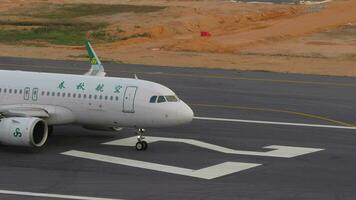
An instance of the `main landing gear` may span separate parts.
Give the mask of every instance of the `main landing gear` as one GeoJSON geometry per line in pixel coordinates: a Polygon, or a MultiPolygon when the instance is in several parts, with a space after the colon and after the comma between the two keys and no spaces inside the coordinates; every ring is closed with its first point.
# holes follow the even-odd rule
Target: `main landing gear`
{"type": "Polygon", "coordinates": [[[135,133],[138,135],[137,138],[138,141],[135,146],[137,148],[135,149],[139,151],[146,150],[148,147],[148,143],[145,141],[144,140],[145,137],[143,135],[145,131],[145,129],[141,129],[141,128],[135,133]]]}

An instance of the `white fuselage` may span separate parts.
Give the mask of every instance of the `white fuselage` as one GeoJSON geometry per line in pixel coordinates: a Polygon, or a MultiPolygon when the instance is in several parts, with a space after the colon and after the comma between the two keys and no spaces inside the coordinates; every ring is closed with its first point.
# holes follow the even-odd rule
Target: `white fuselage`
{"type": "Polygon", "coordinates": [[[193,112],[184,102],[180,100],[173,102],[166,101],[159,103],[156,102],[150,103],[151,96],[175,96],[174,92],[166,87],[153,82],[136,79],[77,75],[15,71],[0,70],[0,112],[5,111],[11,111],[12,108],[38,108],[46,110],[50,116],[46,120],[49,125],[75,123],[77,124],[100,127],[135,127],[142,128],[170,126],[188,123],[193,119],[193,112]]]}

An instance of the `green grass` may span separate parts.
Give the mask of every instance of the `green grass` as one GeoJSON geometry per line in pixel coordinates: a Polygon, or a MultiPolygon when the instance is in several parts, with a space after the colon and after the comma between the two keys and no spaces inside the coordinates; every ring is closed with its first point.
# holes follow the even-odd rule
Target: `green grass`
{"type": "Polygon", "coordinates": [[[20,21],[4,20],[0,20],[0,27],[6,25],[17,27],[24,27],[43,26],[84,26],[82,25],[89,26],[93,26],[89,23],[75,22],[72,21],[71,23],[69,20],[58,20],[40,21],[34,21],[36,20],[30,21],[20,21]]]}
{"type": "Polygon", "coordinates": [[[83,45],[88,39],[94,42],[101,43],[106,42],[110,42],[122,40],[126,40],[134,38],[143,37],[150,37],[149,33],[135,34],[128,36],[111,35],[107,34],[104,30],[106,24],[79,23],[57,22],[52,23],[40,22],[12,22],[8,21],[4,22],[0,21],[0,26],[5,24],[8,25],[14,25],[18,27],[33,27],[26,29],[0,29],[0,43],[6,43],[11,44],[18,43],[26,41],[36,41],[47,42],[51,44],[62,45],[83,45]]]}
{"type": "MultiPolygon", "coordinates": [[[[19,29],[0,29],[0,42],[5,43],[16,43],[26,41],[41,41],[59,45],[83,45],[88,38],[86,37],[88,31],[96,29],[100,29],[105,26],[102,24],[77,23],[48,23],[50,24],[42,23],[32,23],[37,25],[32,28],[23,30],[19,29]]],[[[99,38],[97,40],[99,41],[103,38],[99,38]]],[[[20,24],[24,24],[21,21],[20,24]]]]}
{"type": "Polygon", "coordinates": [[[35,17],[39,18],[56,19],[65,19],[63,18],[69,19],[94,15],[96,16],[105,15],[111,15],[121,13],[127,13],[131,12],[136,13],[144,13],[155,12],[165,8],[161,6],[144,6],[146,5],[141,6],[120,4],[119,5],[99,4],[66,4],[62,5],[56,4],[47,4],[44,6],[42,6],[33,12],[34,11],[28,12],[24,12],[23,15],[35,17]]]}
{"type": "Polygon", "coordinates": [[[126,40],[134,38],[145,37],[151,37],[149,33],[135,34],[127,36],[114,35],[110,35],[108,34],[103,30],[97,30],[99,31],[95,31],[91,32],[90,37],[100,42],[100,41],[111,42],[115,41],[126,40]]]}
{"type": "MultiPolygon", "coordinates": [[[[76,19],[74,18],[96,15],[110,15],[120,13],[134,12],[135,13],[144,13],[153,12],[166,8],[159,6],[146,6],[124,5],[90,4],[66,4],[62,5],[58,4],[41,4],[29,10],[19,12],[15,13],[19,16],[29,16],[35,18],[29,21],[16,21],[6,20],[6,18],[0,18],[0,42],[3,43],[13,44],[30,41],[34,41],[47,42],[51,44],[62,45],[83,45],[86,40],[102,43],[141,37],[150,37],[150,35],[146,33],[130,35],[131,36],[110,35],[105,32],[105,27],[109,24],[93,22],[81,22],[80,19],[76,19]]],[[[118,32],[123,33],[124,29],[118,32]]]]}

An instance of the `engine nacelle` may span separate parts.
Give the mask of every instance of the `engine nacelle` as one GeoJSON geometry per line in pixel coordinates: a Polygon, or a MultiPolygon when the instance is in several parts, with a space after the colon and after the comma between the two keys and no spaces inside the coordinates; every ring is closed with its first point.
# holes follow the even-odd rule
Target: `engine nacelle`
{"type": "Polygon", "coordinates": [[[47,123],[43,120],[39,118],[31,117],[13,117],[9,118],[4,118],[0,120],[0,143],[7,145],[25,146],[34,147],[40,147],[44,145],[47,140],[48,136],[48,128],[47,123]]]}

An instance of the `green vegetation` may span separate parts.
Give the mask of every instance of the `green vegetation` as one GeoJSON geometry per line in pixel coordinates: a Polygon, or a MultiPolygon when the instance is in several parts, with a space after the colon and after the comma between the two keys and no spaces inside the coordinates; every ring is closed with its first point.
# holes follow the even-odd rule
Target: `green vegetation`
{"type": "Polygon", "coordinates": [[[73,45],[84,44],[85,39],[84,38],[77,35],[76,34],[77,31],[73,29],[63,29],[63,27],[57,28],[49,28],[45,27],[43,28],[39,28],[28,30],[23,31],[17,30],[0,30],[0,42],[7,43],[12,43],[16,42],[33,40],[44,41],[54,44],[73,45]],[[71,33],[67,34],[66,33],[67,31],[71,33]]]}
{"type": "MultiPolygon", "coordinates": [[[[83,45],[87,39],[97,42],[110,42],[122,40],[127,40],[132,38],[145,37],[150,37],[149,33],[136,34],[128,36],[108,35],[103,29],[107,24],[76,23],[38,23],[16,22],[16,24],[21,24],[21,26],[35,26],[29,29],[0,29],[0,42],[5,43],[16,43],[24,41],[40,41],[47,42],[52,44],[61,45],[83,45]]],[[[1,27],[1,21],[0,24],[1,27]]]]}
{"type": "MultiPolygon", "coordinates": [[[[165,7],[155,6],[116,5],[96,4],[66,4],[62,5],[58,4],[40,4],[42,5],[23,12],[17,12],[18,16],[32,17],[32,20],[22,21],[18,21],[4,20],[7,18],[0,19],[0,42],[5,43],[18,43],[26,41],[34,41],[47,42],[51,44],[62,45],[83,45],[85,41],[89,39],[95,42],[109,42],[140,37],[149,37],[149,33],[135,34],[130,36],[110,35],[105,30],[108,24],[104,23],[90,22],[83,22],[79,19],[75,19],[75,18],[87,16],[109,15],[128,12],[141,13],[154,12],[162,9],[165,7]]],[[[124,33],[124,30],[118,29],[120,33],[124,33]]]]}
{"type": "Polygon", "coordinates": [[[38,23],[30,22],[14,22],[17,24],[21,24],[21,26],[29,26],[32,28],[24,29],[0,29],[0,42],[5,43],[15,43],[25,41],[42,41],[47,42],[52,44],[65,45],[82,45],[87,40],[86,35],[89,30],[97,29],[101,29],[106,25],[102,24],[95,24],[95,25],[88,23],[46,23],[42,22],[38,23]]]}
{"type": "Polygon", "coordinates": [[[105,41],[106,42],[110,42],[122,40],[126,40],[134,38],[145,37],[150,37],[150,34],[146,33],[139,34],[135,34],[127,36],[113,35],[108,34],[103,30],[97,30],[99,31],[94,31],[90,33],[90,38],[92,38],[96,40],[97,41],[101,42],[105,41]]]}
{"type": "Polygon", "coordinates": [[[93,15],[108,15],[133,12],[134,13],[146,13],[158,11],[165,8],[161,6],[148,6],[142,5],[142,6],[119,4],[120,5],[100,4],[66,4],[62,5],[56,4],[47,4],[44,6],[40,6],[34,13],[33,11],[29,12],[25,12],[21,15],[36,17],[38,18],[57,19],[69,19],[93,15]]]}

